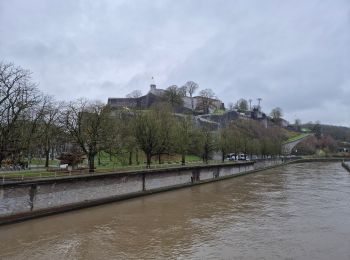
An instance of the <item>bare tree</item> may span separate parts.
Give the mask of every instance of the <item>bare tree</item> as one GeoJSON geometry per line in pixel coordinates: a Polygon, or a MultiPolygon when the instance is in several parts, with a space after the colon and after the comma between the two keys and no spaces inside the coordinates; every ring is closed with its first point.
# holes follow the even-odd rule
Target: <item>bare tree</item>
{"type": "Polygon", "coordinates": [[[241,100],[240,98],[237,102],[237,110],[241,112],[249,111],[248,110],[248,103],[246,99],[241,98],[241,100]]]}
{"type": "Polygon", "coordinates": [[[273,108],[271,111],[270,115],[275,122],[277,122],[281,119],[283,115],[282,110],[280,107],[275,107],[277,108],[273,108]]]}
{"type": "Polygon", "coordinates": [[[188,154],[191,144],[193,132],[193,130],[195,126],[193,120],[194,119],[190,116],[185,116],[187,117],[182,117],[177,120],[176,125],[175,137],[176,145],[176,149],[181,155],[182,166],[183,165],[185,165],[186,161],[186,155],[188,154]]]}
{"type": "Polygon", "coordinates": [[[99,144],[101,143],[102,129],[105,123],[109,118],[109,111],[102,103],[98,102],[90,102],[86,100],[81,99],[75,102],[70,102],[66,107],[61,116],[61,121],[75,143],[79,146],[82,151],[88,158],[89,171],[94,173],[94,161],[95,157],[98,152],[99,144]]]}
{"type": "Polygon", "coordinates": [[[135,108],[135,107],[139,109],[141,108],[141,106],[140,97],[142,96],[142,92],[139,90],[133,90],[132,92],[126,95],[126,98],[132,99],[130,101],[131,106],[135,108]]]}
{"type": "Polygon", "coordinates": [[[41,93],[38,91],[36,83],[31,82],[31,72],[15,66],[13,63],[6,63],[0,62],[0,166],[3,159],[10,155],[14,156],[16,154],[18,155],[23,152],[23,146],[28,140],[21,140],[20,137],[31,137],[27,134],[23,135],[23,131],[27,131],[29,129],[23,127],[28,121],[28,117],[30,114],[30,110],[40,103],[41,93]]]}
{"type": "Polygon", "coordinates": [[[198,105],[199,105],[200,109],[202,109],[204,113],[208,114],[211,107],[214,106],[215,106],[215,93],[210,89],[203,89],[205,90],[201,90],[199,94],[200,96],[200,101],[198,105]]]}
{"type": "Polygon", "coordinates": [[[232,129],[233,128],[229,126],[225,126],[219,130],[218,137],[218,147],[221,151],[222,155],[222,162],[224,162],[226,154],[233,150],[233,139],[237,138],[238,137],[234,135],[232,129]]]}
{"type": "Polygon", "coordinates": [[[99,147],[99,151],[103,151],[110,155],[108,156],[111,162],[113,157],[115,158],[119,157],[124,153],[125,143],[127,143],[127,139],[133,137],[133,127],[129,126],[131,125],[130,114],[123,111],[119,111],[110,115],[110,120],[106,121],[102,129],[101,140],[99,147]]]}
{"type": "Polygon", "coordinates": [[[186,85],[179,88],[179,90],[180,94],[184,97],[186,97],[187,93],[187,86],[186,85]]]}
{"type": "Polygon", "coordinates": [[[315,136],[319,141],[323,135],[323,131],[320,121],[316,121],[312,128],[312,130],[315,136]]]}
{"type": "Polygon", "coordinates": [[[194,92],[198,89],[199,85],[196,83],[192,81],[187,81],[185,85],[190,96],[191,100],[191,107],[193,111],[194,109],[193,96],[194,92]]]}
{"type": "Polygon", "coordinates": [[[141,113],[136,115],[134,125],[134,132],[136,140],[141,150],[145,153],[146,157],[147,168],[150,168],[152,156],[156,154],[157,147],[160,145],[161,141],[159,137],[161,129],[159,128],[158,119],[156,115],[151,111],[151,113],[141,113]]]}
{"type": "Polygon", "coordinates": [[[301,120],[299,119],[295,119],[294,126],[296,131],[301,131],[301,120]]]}
{"type": "Polygon", "coordinates": [[[49,159],[50,151],[52,151],[53,146],[57,136],[60,134],[59,124],[58,120],[59,116],[60,104],[54,101],[52,97],[46,96],[44,98],[44,102],[41,119],[39,123],[39,129],[40,137],[44,151],[45,157],[45,167],[49,167],[49,159]]]}
{"type": "Polygon", "coordinates": [[[216,145],[214,135],[211,130],[211,129],[205,126],[203,127],[202,127],[200,131],[201,137],[202,155],[203,162],[208,163],[209,160],[212,153],[216,148],[216,145]]]}
{"type": "Polygon", "coordinates": [[[168,155],[172,153],[176,150],[175,133],[175,124],[174,117],[171,113],[171,109],[169,107],[160,105],[160,106],[155,108],[154,112],[153,112],[157,118],[157,123],[160,130],[158,133],[158,141],[159,141],[158,145],[155,150],[157,157],[158,155],[158,161],[160,165],[161,163],[161,156],[165,154],[168,155]]]}
{"type": "Polygon", "coordinates": [[[169,103],[174,110],[176,108],[174,107],[181,106],[183,103],[183,95],[181,90],[176,85],[172,85],[167,88],[164,96],[167,102],[169,102],[169,103]]]}
{"type": "Polygon", "coordinates": [[[147,162],[147,166],[149,169],[151,162],[152,156],[158,155],[159,164],[161,161],[161,154],[169,154],[174,151],[176,147],[175,136],[175,127],[174,118],[170,111],[170,108],[168,108],[162,104],[158,104],[158,106],[155,106],[152,110],[147,113],[142,113],[136,114],[136,117],[134,119],[134,132],[136,141],[141,150],[145,153],[147,162]]]}
{"type": "Polygon", "coordinates": [[[141,90],[133,90],[133,91],[125,96],[128,98],[138,98],[142,96],[142,94],[141,90]]]}

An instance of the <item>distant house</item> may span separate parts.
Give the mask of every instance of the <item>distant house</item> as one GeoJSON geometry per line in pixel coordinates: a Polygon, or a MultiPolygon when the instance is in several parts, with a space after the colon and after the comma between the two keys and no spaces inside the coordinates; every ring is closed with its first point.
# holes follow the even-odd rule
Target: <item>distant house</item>
{"type": "MultiPolygon", "coordinates": [[[[164,96],[167,90],[162,89],[158,89],[155,84],[151,84],[149,92],[145,95],[137,98],[108,98],[107,104],[114,108],[132,108],[147,109],[157,102],[164,101],[164,96]]],[[[224,109],[224,105],[223,102],[217,99],[210,99],[210,103],[209,110],[210,113],[217,109],[224,109]]],[[[198,112],[203,112],[201,107],[202,103],[202,97],[196,95],[193,99],[194,110],[198,112]]],[[[179,112],[186,110],[192,110],[191,98],[187,96],[183,96],[183,105],[179,112]]]]}
{"type": "Polygon", "coordinates": [[[337,152],[349,153],[350,149],[346,147],[338,147],[337,150],[337,152]]]}
{"type": "Polygon", "coordinates": [[[349,153],[350,151],[350,142],[338,142],[337,146],[337,150],[338,152],[349,153]]]}

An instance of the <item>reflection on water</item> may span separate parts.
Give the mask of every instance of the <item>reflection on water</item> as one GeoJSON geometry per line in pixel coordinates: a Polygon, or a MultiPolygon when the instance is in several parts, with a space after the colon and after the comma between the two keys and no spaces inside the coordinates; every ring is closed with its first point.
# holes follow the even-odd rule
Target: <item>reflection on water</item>
{"type": "Polygon", "coordinates": [[[350,259],[350,174],[343,170],[338,163],[310,163],[292,165],[232,179],[125,201],[0,227],[0,259],[190,259],[350,259]]]}

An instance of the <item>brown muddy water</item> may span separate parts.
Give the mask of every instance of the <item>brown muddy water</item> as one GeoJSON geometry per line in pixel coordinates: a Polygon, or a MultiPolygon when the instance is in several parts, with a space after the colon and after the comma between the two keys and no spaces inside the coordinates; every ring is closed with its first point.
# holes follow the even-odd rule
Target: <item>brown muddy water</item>
{"type": "Polygon", "coordinates": [[[153,195],[47,217],[0,227],[0,259],[227,259],[350,259],[350,174],[341,167],[339,163],[305,163],[287,166],[227,180],[153,195]]]}

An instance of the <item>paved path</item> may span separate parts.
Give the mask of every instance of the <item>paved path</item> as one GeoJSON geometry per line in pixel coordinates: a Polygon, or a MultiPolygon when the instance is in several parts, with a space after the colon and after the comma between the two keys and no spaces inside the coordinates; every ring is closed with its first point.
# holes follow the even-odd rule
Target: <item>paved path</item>
{"type": "Polygon", "coordinates": [[[285,155],[289,155],[291,154],[294,147],[299,143],[307,138],[313,134],[309,134],[307,135],[306,135],[297,140],[287,143],[283,144],[282,147],[282,154],[285,155]]]}

